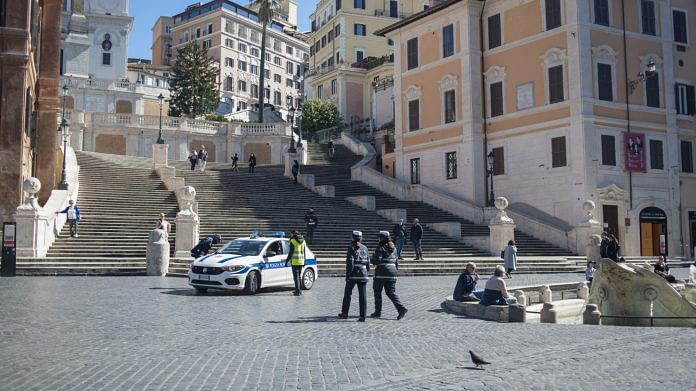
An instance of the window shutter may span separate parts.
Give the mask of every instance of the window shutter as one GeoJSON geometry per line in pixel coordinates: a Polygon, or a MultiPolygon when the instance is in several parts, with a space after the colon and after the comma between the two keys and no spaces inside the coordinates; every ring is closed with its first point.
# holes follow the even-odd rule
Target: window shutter
{"type": "Polygon", "coordinates": [[[563,167],[567,165],[566,150],[565,140],[565,136],[561,137],[557,137],[552,139],[552,167],[554,168],[559,167],[563,167]]]}
{"type": "Polygon", "coordinates": [[[598,63],[597,66],[598,90],[598,99],[605,101],[613,101],[612,74],[611,75],[612,70],[611,65],[607,64],[598,63]]]}
{"type": "Polygon", "coordinates": [[[414,131],[420,129],[419,112],[419,100],[414,100],[409,102],[409,131],[414,131]]]}
{"type": "Polygon", "coordinates": [[[499,13],[488,18],[488,31],[489,45],[489,49],[492,49],[501,46],[501,17],[499,13]]]}
{"type": "Polygon", "coordinates": [[[687,106],[688,112],[687,110],[688,115],[696,115],[696,106],[695,87],[693,86],[688,86],[686,87],[687,91],[687,106]]]}
{"type": "Polygon", "coordinates": [[[493,148],[492,150],[494,158],[493,171],[493,175],[505,175],[504,151],[504,147],[499,147],[497,148],[493,148]]]}
{"type": "Polygon", "coordinates": [[[651,169],[657,169],[661,170],[664,169],[663,157],[662,142],[659,140],[650,140],[649,144],[650,146],[650,165],[651,169]]]}
{"type": "Polygon", "coordinates": [[[490,85],[491,114],[491,117],[494,117],[498,116],[503,115],[503,91],[502,86],[503,88],[502,82],[498,82],[490,85]]]}
{"type": "Polygon", "coordinates": [[[616,166],[615,140],[615,136],[605,135],[601,135],[602,159],[602,165],[611,166],[616,166]]]}
{"type": "Polygon", "coordinates": [[[659,108],[660,106],[660,100],[659,79],[659,75],[656,71],[653,76],[650,77],[645,80],[646,92],[646,100],[647,106],[659,108]]]}
{"type": "Polygon", "coordinates": [[[549,103],[551,104],[564,101],[564,94],[563,71],[563,65],[557,65],[559,66],[552,67],[548,69],[549,95],[549,103]]]}

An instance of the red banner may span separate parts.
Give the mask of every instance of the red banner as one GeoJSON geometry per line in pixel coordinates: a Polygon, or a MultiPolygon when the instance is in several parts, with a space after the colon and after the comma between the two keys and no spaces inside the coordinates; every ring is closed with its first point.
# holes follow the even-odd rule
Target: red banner
{"type": "Polygon", "coordinates": [[[646,172],[647,167],[645,149],[646,145],[645,140],[645,135],[640,133],[630,133],[624,132],[624,148],[625,170],[631,172],[646,172]]]}

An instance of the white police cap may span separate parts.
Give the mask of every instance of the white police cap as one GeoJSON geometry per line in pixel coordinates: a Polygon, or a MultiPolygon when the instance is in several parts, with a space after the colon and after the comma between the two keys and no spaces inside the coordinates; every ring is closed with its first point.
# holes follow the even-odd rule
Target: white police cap
{"type": "Polygon", "coordinates": [[[355,231],[352,231],[352,236],[355,237],[362,238],[362,232],[357,230],[353,230],[355,231]]]}
{"type": "Polygon", "coordinates": [[[387,231],[379,231],[379,235],[388,238],[390,237],[390,233],[387,231]]]}

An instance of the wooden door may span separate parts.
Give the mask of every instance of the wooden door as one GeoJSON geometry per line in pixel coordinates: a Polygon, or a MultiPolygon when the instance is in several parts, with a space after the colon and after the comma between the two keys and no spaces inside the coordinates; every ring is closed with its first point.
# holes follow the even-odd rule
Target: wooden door
{"type": "Polygon", "coordinates": [[[609,232],[619,238],[618,210],[618,206],[614,205],[603,205],[603,222],[609,225],[608,226],[609,232]]]}
{"type": "Polygon", "coordinates": [[[653,223],[641,223],[641,256],[650,256],[654,255],[653,236],[653,223]]]}

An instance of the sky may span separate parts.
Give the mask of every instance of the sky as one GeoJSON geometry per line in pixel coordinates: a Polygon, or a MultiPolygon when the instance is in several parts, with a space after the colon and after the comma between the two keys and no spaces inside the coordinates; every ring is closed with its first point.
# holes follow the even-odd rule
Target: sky
{"type": "MultiPolygon", "coordinates": [[[[151,29],[159,16],[172,16],[185,10],[186,6],[198,2],[194,0],[129,0],[129,15],[134,18],[133,24],[129,41],[129,51],[128,56],[131,58],[138,58],[151,59],[151,55],[152,33],[151,29]]],[[[297,0],[298,12],[298,27],[300,31],[306,31],[310,29],[309,15],[313,11],[318,0],[297,0]]],[[[241,5],[249,4],[249,0],[237,0],[236,2],[241,5]]],[[[199,0],[204,3],[208,1],[199,0]]]]}

